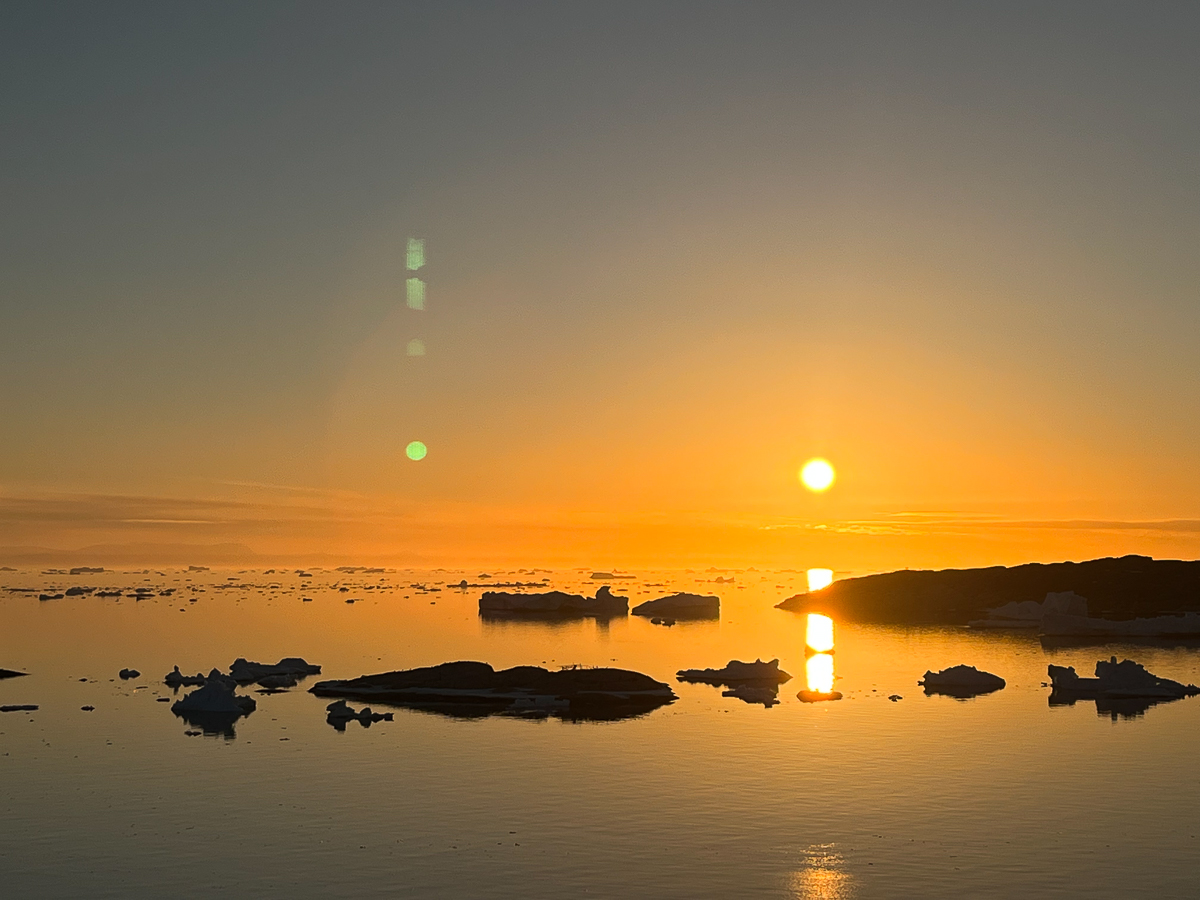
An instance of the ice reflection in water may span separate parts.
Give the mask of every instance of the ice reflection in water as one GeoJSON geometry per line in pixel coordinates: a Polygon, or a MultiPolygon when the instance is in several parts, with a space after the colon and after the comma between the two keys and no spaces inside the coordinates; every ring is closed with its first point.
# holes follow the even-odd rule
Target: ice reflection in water
{"type": "Polygon", "coordinates": [[[834,848],[833,844],[811,845],[804,853],[804,860],[801,868],[792,874],[790,887],[793,895],[798,900],[847,900],[857,895],[852,877],[843,870],[846,861],[834,848]]]}

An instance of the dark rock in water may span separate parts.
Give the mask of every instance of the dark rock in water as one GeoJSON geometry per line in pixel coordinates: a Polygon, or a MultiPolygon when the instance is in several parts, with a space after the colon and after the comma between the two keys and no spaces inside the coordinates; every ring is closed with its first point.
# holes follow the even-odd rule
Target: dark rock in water
{"type": "Polygon", "coordinates": [[[754,663],[732,660],[722,669],[696,669],[678,670],[677,679],[681,681],[734,687],[741,684],[754,683],[777,685],[790,680],[792,676],[779,668],[779,659],[774,659],[766,663],[757,659],[754,663]]]}
{"type": "Polygon", "coordinates": [[[943,670],[937,673],[928,670],[918,684],[923,686],[926,694],[941,694],[955,697],[959,699],[966,699],[1000,690],[1006,686],[1005,680],[996,675],[978,670],[974,666],[958,665],[943,670]]]}
{"type": "Polygon", "coordinates": [[[672,618],[653,617],[650,621],[652,625],[661,625],[667,627],[671,627],[676,624],[676,620],[672,618]]]}
{"type": "Polygon", "coordinates": [[[638,672],[612,668],[572,668],[555,671],[533,666],[523,666],[497,671],[486,663],[462,661],[415,669],[363,676],[355,679],[319,682],[309,690],[316,695],[374,701],[467,717],[530,712],[541,713],[571,720],[616,720],[643,714],[677,699],[670,687],[638,672]]]}
{"type": "Polygon", "coordinates": [[[81,711],[94,711],[95,707],[90,705],[86,705],[81,707],[81,711]]]}
{"type": "Polygon", "coordinates": [[[797,698],[803,702],[810,703],[826,701],[835,701],[843,699],[843,695],[838,691],[823,692],[807,690],[803,690],[797,693],[797,698]]]}
{"type": "Polygon", "coordinates": [[[778,704],[778,686],[747,683],[743,683],[731,689],[722,692],[722,696],[736,698],[750,704],[761,704],[768,708],[778,704]]]}
{"type": "Polygon", "coordinates": [[[94,574],[102,573],[105,571],[103,567],[88,567],[82,566],[80,567],[74,567],[69,570],[69,575],[94,574]]]}
{"type": "Polygon", "coordinates": [[[479,614],[485,616],[599,617],[621,616],[628,614],[628,598],[612,595],[610,586],[604,585],[599,588],[594,598],[557,591],[534,593],[514,593],[499,591],[489,591],[484,593],[479,601],[479,614]]]}
{"type": "Polygon", "coordinates": [[[893,695],[889,695],[888,700],[893,702],[897,702],[903,699],[902,695],[894,694],[893,695]]]}
{"type": "Polygon", "coordinates": [[[65,596],[81,596],[89,593],[91,589],[77,586],[66,589],[65,596]]]}
{"type": "Polygon", "coordinates": [[[40,601],[44,601],[64,599],[64,594],[62,593],[50,594],[42,593],[38,595],[40,601]]]}
{"type": "Polygon", "coordinates": [[[380,721],[393,721],[393,713],[374,713],[369,706],[357,711],[353,710],[344,700],[339,700],[327,705],[327,723],[339,731],[344,731],[348,722],[355,719],[364,727],[369,727],[372,723],[380,721]]]}
{"type": "Polygon", "coordinates": [[[24,704],[20,704],[16,705],[0,705],[0,712],[30,711],[34,711],[39,709],[38,705],[24,704]]]}
{"type": "Polygon", "coordinates": [[[22,677],[27,675],[27,673],[19,672],[0,668],[0,679],[3,679],[17,677],[22,677]]]}
{"type": "Polygon", "coordinates": [[[125,680],[134,679],[140,677],[140,672],[134,669],[124,668],[119,673],[119,679],[125,680]]]}
{"type": "Polygon", "coordinates": [[[633,608],[632,614],[642,616],[670,616],[676,618],[691,618],[696,619],[719,618],[720,612],[720,597],[681,592],[675,594],[644,602],[633,608]]]}
{"type": "Polygon", "coordinates": [[[97,597],[118,597],[122,596],[123,591],[117,590],[113,590],[109,591],[98,591],[96,594],[97,597]]]}

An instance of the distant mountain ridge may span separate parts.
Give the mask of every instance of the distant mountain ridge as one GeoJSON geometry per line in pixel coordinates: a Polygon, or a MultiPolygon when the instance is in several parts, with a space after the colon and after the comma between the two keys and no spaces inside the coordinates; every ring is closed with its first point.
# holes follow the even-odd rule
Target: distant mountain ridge
{"type": "Polygon", "coordinates": [[[1109,557],[1080,562],[1033,563],[1010,567],[936,570],[904,570],[836,581],[820,591],[797,594],[776,605],[790,611],[821,611],[850,620],[901,623],[961,623],[983,616],[985,609],[1014,601],[1043,600],[1047,592],[1074,591],[1088,599],[1090,614],[1117,619],[1200,610],[1200,561],[1156,560],[1150,557],[1132,555],[1117,558],[1109,557]]]}

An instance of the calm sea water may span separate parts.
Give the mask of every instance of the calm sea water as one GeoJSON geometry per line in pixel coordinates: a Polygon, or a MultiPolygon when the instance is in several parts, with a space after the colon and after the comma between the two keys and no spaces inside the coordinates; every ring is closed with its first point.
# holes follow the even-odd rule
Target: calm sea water
{"type": "MultiPolygon", "coordinates": [[[[1046,664],[1074,665],[1087,675],[1101,655],[1128,655],[1167,677],[1200,683],[1197,651],[1115,647],[1046,651],[1033,636],[839,624],[835,660],[841,702],[803,705],[794,696],[804,685],[804,619],[771,606],[801,586],[799,574],[740,572],[733,584],[711,584],[712,574],[654,573],[619,585],[635,602],[684,588],[721,594],[721,621],[661,627],[640,619],[559,623],[484,623],[475,612],[480,591],[444,587],[479,572],[294,573],[154,571],[66,577],[29,572],[0,573],[3,587],[175,587],[176,594],[140,600],[87,597],[41,602],[33,595],[0,591],[0,667],[28,671],[30,677],[0,681],[0,704],[37,703],[36,713],[0,713],[0,897],[345,897],[432,898],[831,898],[1187,897],[1200,895],[1200,698],[1156,706],[1131,719],[1098,714],[1094,702],[1049,708],[1046,664]],[[704,685],[675,685],[680,700],[641,718],[606,724],[503,718],[464,720],[399,709],[393,721],[338,732],[325,723],[324,701],[300,689],[264,697],[229,737],[184,735],[190,726],[171,715],[161,677],[177,663],[185,673],[227,666],[238,656],[270,662],[295,654],[322,665],[324,679],[474,658],[495,664],[617,665],[673,683],[677,668],[721,666],[730,659],[777,658],[794,676],[775,708],[749,705],[704,685]],[[915,683],[925,669],[969,663],[1007,678],[1005,691],[967,701],[925,696],[915,683]],[[116,678],[126,665],[144,673],[129,683],[116,678]]],[[[551,574],[553,587],[595,589],[580,572],[551,574]]],[[[529,576],[493,573],[496,581],[529,576]]]]}

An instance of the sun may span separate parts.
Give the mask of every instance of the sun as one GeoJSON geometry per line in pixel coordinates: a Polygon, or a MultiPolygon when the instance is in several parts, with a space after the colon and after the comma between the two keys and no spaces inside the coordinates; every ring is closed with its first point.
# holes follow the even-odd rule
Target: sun
{"type": "Polygon", "coordinates": [[[823,492],[831,487],[834,482],[836,475],[834,468],[827,460],[820,458],[813,458],[805,463],[800,472],[800,479],[806,488],[815,492],[823,492]]]}

